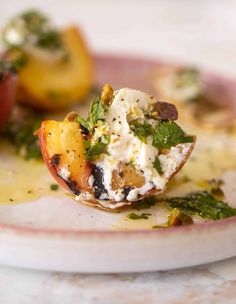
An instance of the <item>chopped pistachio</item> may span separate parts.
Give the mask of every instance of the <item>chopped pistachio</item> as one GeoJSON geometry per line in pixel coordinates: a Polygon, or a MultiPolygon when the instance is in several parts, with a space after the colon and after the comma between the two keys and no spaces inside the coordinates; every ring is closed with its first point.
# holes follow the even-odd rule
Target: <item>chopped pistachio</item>
{"type": "Polygon", "coordinates": [[[101,94],[102,101],[106,104],[109,105],[111,102],[113,98],[114,91],[112,87],[108,84],[105,84],[103,88],[103,90],[101,94]]]}
{"type": "Polygon", "coordinates": [[[193,220],[192,217],[176,208],[174,208],[170,214],[168,218],[168,224],[171,228],[171,226],[175,226],[186,225],[193,224],[193,220]]]}

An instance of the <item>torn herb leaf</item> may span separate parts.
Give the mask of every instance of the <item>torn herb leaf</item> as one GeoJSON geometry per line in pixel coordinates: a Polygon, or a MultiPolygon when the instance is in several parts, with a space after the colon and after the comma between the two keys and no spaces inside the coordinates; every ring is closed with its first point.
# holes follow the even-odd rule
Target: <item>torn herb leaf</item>
{"type": "Polygon", "coordinates": [[[57,191],[59,187],[58,184],[51,184],[50,186],[50,190],[55,191],[57,191]]]}
{"type": "Polygon", "coordinates": [[[97,159],[100,155],[101,154],[105,152],[108,144],[110,141],[110,136],[102,136],[99,140],[99,141],[90,146],[88,141],[85,141],[85,157],[86,159],[91,161],[97,159]]]}
{"type": "Polygon", "coordinates": [[[133,209],[139,210],[144,209],[148,209],[155,205],[157,201],[156,197],[154,196],[149,196],[151,197],[147,197],[139,201],[134,203],[133,209]]]}
{"type": "Polygon", "coordinates": [[[88,120],[89,120],[91,125],[94,126],[95,126],[98,121],[101,120],[103,121],[105,117],[104,114],[104,107],[102,101],[98,96],[93,102],[91,105],[89,113],[89,117],[88,120]]]}
{"type": "Polygon", "coordinates": [[[34,136],[34,132],[39,128],[41,121],[42,120],[37,119],[34,121],[31,120],[23,122],[13,121],[9,121],[5,126],[2,132],[3,136],[8,140],[15,146],[17,153],[24,157],[26,159],[32,159],[37,158],[35,159],[41,158],[41,150],[40,150],[38,138],[34,136]]]}
{"type": "Polygon", "coordinates": [[[130,219],[135,220],[145,219],[145,220],[150,218],[148,217],[152,215],[149,213],[143,213],[139,215],[139,214],[134,213],[130,213],[127,217],[130,219]]]}
{"type": "Polygon", "coordinates": [[[158,157],[156,157],[153,163],[153,166],[160,175],[164,173],[163,172],[162,168],[161,163],[158,157]]]}
{"type": "Polygon", "coordinates": [[[191,136],[186,136],[184,132],[175,122],[171,121],[160,121],[156,129],[153,139],[153,146],[157,147],[158,148],[171,148],[171,147],[181,143],[189,143],[194,142],[194,138],[191,136]]]}
{"type": "Polygon", "coordinates": [[[52,51],[55,50],[62,48],[62,42],[61,37],[58,31],[54,30],[48,30],[47,32],[41,31],[43,32],[38,32],[38,39],[37,46],[41,48],[47,49],[52,51]]]}
{"type": "Polygon", "coordinates": [[[131,122],[130,123],[130,128],[134,133],[142,142],[147,143],[147,137],[153,135],[153,129],[151,125],[149,123],[145,122],[143,124],[136,122],[138,121],[133,121],[131,122]]]}
{"type": "Polygon", "coordinates": [[[90,125],[89,121],[88,121],[83,118],[79,116],[77,116],[76,121],[80,123],[83,127],[89,131],[91,126],[90,125]]]}
{"type": "Polygon", "coordinates": [[[234,216],[236,215],[236,209],[229,206],[228,204],[221,200],[216,199],[213,195],[206,191],[197,191],[188,194],[182,197],[172,197],[165,200],[170,208],[177,208],[184,212],[188,214],[197,214],[204,218],[207,218],[216,220],[234,216]]]}

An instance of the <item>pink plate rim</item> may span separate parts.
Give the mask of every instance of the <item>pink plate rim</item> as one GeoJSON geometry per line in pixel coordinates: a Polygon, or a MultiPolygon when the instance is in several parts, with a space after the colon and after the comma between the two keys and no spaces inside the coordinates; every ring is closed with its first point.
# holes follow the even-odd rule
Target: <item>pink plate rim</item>
{"type": "MultiPolygon", "coordinates": [[[[0,223],[0,232],[10,232],[19,235],[44,235],[50,237],[58,236],[63,237],[79,238],[96,237],[100,236],[105,237],[136,236],[157,236],[172,235],[178,233],[188,233],[194,231],[199,233],[208,230],[234,225],[236,226],[236,216],[212,222],[203,223],[185,226],[181,226],[169,228],[155,229],[150,229],[127,230],[123,229],[117,230],[83,230],[61,229],[35,228],[10,224],[0,223]]],[[[112,53],[96,53],[93,57],[95,61],[104,60],[110,61],[111,60],[120,60],[131,61],[138,64],[143,63],[147,63],[151,65],[180,66],[187,66],[182,62],[171,60],[149,58],[139,55],[121,55],[112,53]]],[[[223,81],[236,87],[236,79],[230,78],[205,71],[201,68],[200,70],[202,74],[206,74],[210,79],[212,78],[215,82],[219,82],[223,81]]]]}
{"type": "Polygon", "coordinates": [[[97,237],[101,236],[103,237],[108,237],[135,236],[161,236],[172,235],[178,233],[182,234],[183,233],[197,232],[200,233],[211,230],[218,229],[222,227],[222,230],[228,227],[236,225],[236,216],[228,218],[211,222],[190,225],[171,227],[172,228],[148,229],[144,229],[128,230],[124,229],[116,230],[85,230],[59,229],[39,228],[35,228],[10,224],[0,224],[0,232],[9,232],[18,235],[38,235],[36,236],[43,235],[50,237],[58,236],[61,237],[78,238],[97,237]]]}
{"type": "Polygon", "coordinates": [[[156,65],[174,67],[196,67],[200,71],[202,76],[207,76],[208,79],[212,79],[215,83],[218,82],[222,82],[226,83],[231,86],[236,86],[236,78],[231,75],[227,75],[221,74],[216,71],[210,70],[196,64],[187,63],[182,60],[178,60],[171,58],[161,57],[155,58],[152,56],[148,57],[148,55],[132,54],[127,54],[112,52],[113,53],[105,52],[97,52],[92,56],[94,62],[102,60],[111,61],[118,60],[127,61],[132,61],[132,63],[141,64],[147,64],[155,66],[156,65]]]}

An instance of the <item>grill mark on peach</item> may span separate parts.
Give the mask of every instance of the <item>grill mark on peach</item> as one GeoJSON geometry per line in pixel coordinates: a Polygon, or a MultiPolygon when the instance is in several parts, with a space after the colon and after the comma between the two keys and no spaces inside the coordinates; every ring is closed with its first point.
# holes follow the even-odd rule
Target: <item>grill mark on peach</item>
{"type": "Polygon", "coordinates": [[[54,154],[51,159],[51,162],[53,166],[55,169],[59,166],[61,158],[61,154],[54,154]]]}

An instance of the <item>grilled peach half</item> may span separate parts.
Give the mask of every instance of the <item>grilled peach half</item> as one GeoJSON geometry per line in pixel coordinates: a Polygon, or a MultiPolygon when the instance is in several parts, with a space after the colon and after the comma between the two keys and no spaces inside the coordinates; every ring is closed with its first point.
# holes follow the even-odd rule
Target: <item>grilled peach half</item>
{"type": "MultiPolygon", "coordinates": [[[[91,87],[92,81],[92,62],[90,54],[78,28],[72,26],[64,30],[61,35],[66,49],[66,59],[53,62],[32,54],[27,54],[27,60],[25,65],[19,70],[19,92],[18,97],[19,101],[26,103],[34,107],[46,110],[57,110],[62,108],[66,108],[73,103],[84,97],[88,92],[91,87]]],[[[7,57],[11,57],[10,53],[7,57]]]]}
{"type": "Polygon", "coordinates": [[[43,158],[49,170],[58,183],[70,190],[77,195],[82,191],[88,190],[88,179],[91,173],[91,168],[89,163],[84,159],[84,154],[83,136],[80,127],[80,123],[68,121],[59,122],[51,120],[47,120],[42,122],[40,129],[36,133],[39,138],[43,158]]]}

